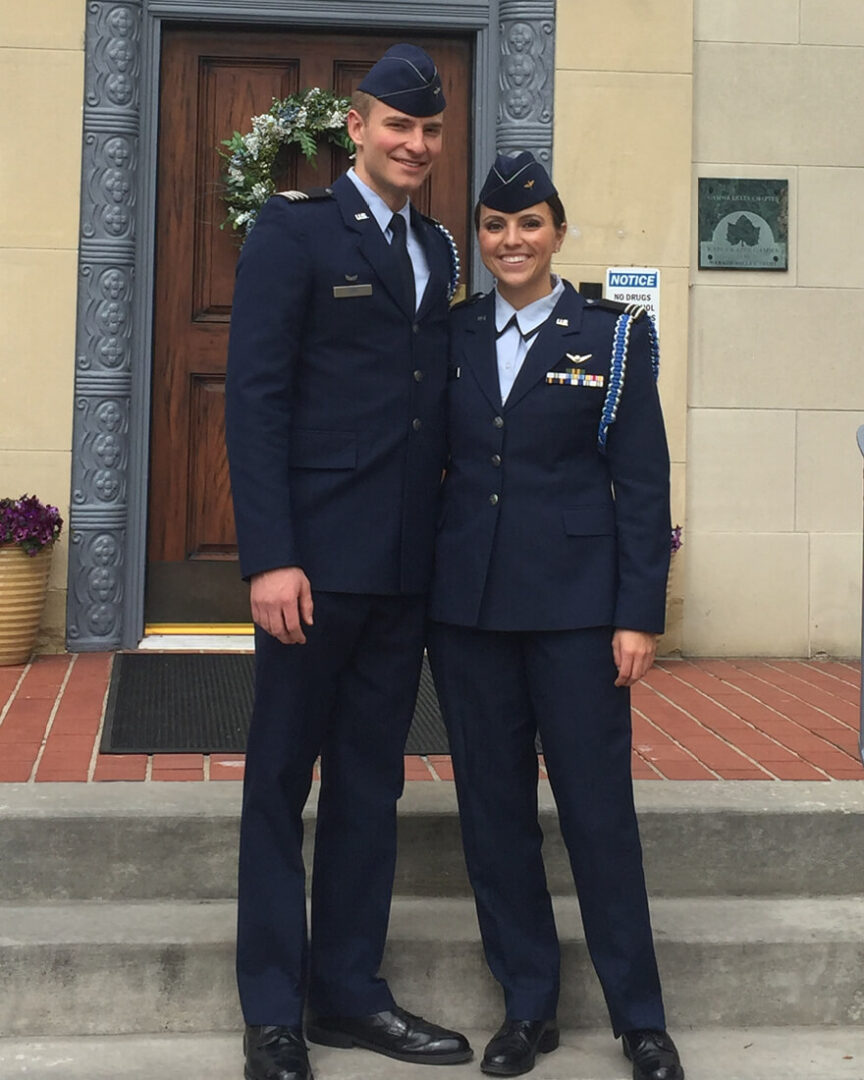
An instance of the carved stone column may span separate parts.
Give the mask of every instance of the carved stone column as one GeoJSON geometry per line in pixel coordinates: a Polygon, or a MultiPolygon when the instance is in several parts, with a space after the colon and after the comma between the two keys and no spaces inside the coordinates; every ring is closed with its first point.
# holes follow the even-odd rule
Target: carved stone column
{"type": "Polygon", "coordinates": [[[135,202],[139,120],[141,0],[89,0],[87,7],[87,56],[86,60],[77,336],[69,563],[68,644],[74,650],[117,648],[122,632],[123,571],[126,546],[129,419],[131,388],[130,366],[135,247],[135,202]]]}
{"type": "Polygon", "coordinates": [[[529,150],[551,171],[552,164],[555,27],[555,0],[500,0],[499,9],[501,58],[499,77],[499,103],[497,125],[497,145],[499,151],[507,153],[529,150]]]}

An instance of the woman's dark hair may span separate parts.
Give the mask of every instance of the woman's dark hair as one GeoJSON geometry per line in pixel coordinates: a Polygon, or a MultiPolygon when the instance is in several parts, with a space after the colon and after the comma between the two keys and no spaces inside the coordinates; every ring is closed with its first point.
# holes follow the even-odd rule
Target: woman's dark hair
{"type": "MultiPolygon", "coordinates": [[[[566,213],[562,202],[560,198],[556,193],[543,200],[551,209],[554,227],[558,228],[566,223],[566,213]]],[[[474,208],[474,219],[475,231],[479,231],[480,217],[480,209],[482,204],[479,201],[474,208]]]]}

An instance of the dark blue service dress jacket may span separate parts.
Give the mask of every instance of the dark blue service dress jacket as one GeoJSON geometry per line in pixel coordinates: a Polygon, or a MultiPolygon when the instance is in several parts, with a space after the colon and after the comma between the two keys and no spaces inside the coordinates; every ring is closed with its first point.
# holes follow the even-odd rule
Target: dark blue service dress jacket
{"type": "Polygon", "coordinates": [[[458,306],[452,312],[449,393],[449,461],[445,478],[430,613],[437,621],[492,630],[539,631],[605,626],[657,632],[664,629],[666,581],[670,555],[669,458],[652,360],[652,344],[648,315],[624,316],[624,307],[605,301],[587,301],[569,283],[528,353],[505,404],[501,402],[496,355],[494,293],[458,306]],[[611,362],[615,346],[624,357],[616,375],[611,362]]]}
{"type": "Polygon", "coordinates": [[[231,327],[226,392],[226,434],[242,573],[245,577],[280,566],[300,565],[317,590],[369,594],[421,593],[427,589],[431,571],[438,487],[445,456],[444,407],[446,378],[447,294],[452,268],[449,244],[440,230],[412,208],[412,225],[425,249],[431,276],[417,312],[407,306],[396,260],[379,227],[354,185],[345,175],[317,197],[294,202],[276,195],[263,207],[239,258],[231,327]]]}

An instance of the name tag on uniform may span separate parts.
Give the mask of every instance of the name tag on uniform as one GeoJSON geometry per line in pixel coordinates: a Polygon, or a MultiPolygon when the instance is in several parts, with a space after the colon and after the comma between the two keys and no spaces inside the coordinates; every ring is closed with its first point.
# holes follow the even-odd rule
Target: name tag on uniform
{"type": "Polygon", "coordinates": [[[373,291],[371,282],[365,284],[333,286],[333,298],[348,298],[364,296],[371,296],[373,291]]]}
{"type": "Polygon", "coordinates": [[[604,388],[604,375],[586,373],[585,369],[568,369],[563,371],[552,371],[547,373],[545,380],[547,384],[582,386],[594,388],[604,388]]]}

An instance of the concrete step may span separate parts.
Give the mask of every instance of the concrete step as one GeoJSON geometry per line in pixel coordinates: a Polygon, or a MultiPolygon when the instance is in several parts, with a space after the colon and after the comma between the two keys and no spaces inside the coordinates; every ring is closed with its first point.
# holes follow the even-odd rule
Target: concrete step
{"type": "MultiPolygon", "coordinates": [[[[205,1076],[209,1080],[239,1080],[243,1072],[240,1034],[215,1033],[206,1035],[48,1039],[42,1040],[0,1039],[0,1076],[7,1080],[179,1080],[205,1076]]],[[[860,1080],[864,1077],[864,1031],[860,1028],[797,1028],[683,1029],[673,1032],[689,1079],[696,1080],[860,1080]]],[[[618,1045],[607,1030],[589,1031],[564,1030],[559,1050],[539,1057],[531,1080],[628,1080],[631,1073],[618,1045]]],[[[309,1057],[318,1080],[429,1080],[428,1067],[402,1064],[362,1050],[342,1051],[313,1046],[309,1057]]],[[[477,1062],[490,1030],[468,1031],[475,1053],[475,1062],[445,1070],[444,1076],[455,1079],[481,1076],[477,1062]]]]}
{"type": "MultiPolygon", "coordinates": [[[[229,901],[191,903],[174,901],[138,904],[80,903],[0,907],[0,1032],[11,1036],[120,1034],[233,1030],[240,1024],[233,972],[234,904],[229,901]]],[[[671,1026],[856,1024],[864,1012],[864,924],[861,897],[819,898],[666,898],[653,901],[654,928],[671,1026]]],[[[482,956],[472,902],[467,899],[402,899],[395,901],[384,971],[401,1003],[446,1024],[495,1028],[501,1009],[501,994],[489,975],[482,956]]],[[[566,1026],[602,1027],[607,1021],[604,1004],[586,953],[575,899],[557,898],[556,911],[564,956],[560,1018],[566,1026]]]]}
{"type": "MultiPolygon", "coordinates": [[[[219,899],[234,896],[240,784],[200,783],[0,785],[0,903],[65,899],[219,899]]],[[[770,895],[840,895],[860,893],[864,876],[864,790],[859,782],[796,783],[743,781],[665,782],[642,781],[636,784],[649,889],[655,896],[770,895]]],[[[400,854],[396,891],[402,895],[468,896],[452,783],[409,783],[400,805],[400,854]]],[[[541,817],[547,840],[544,849],[551,892],[570,892],[571,880],[548,782],[540,785],[541,817]]],[[[307,809],[309,846],[314,829],[315,793],[307,809]]]]}

